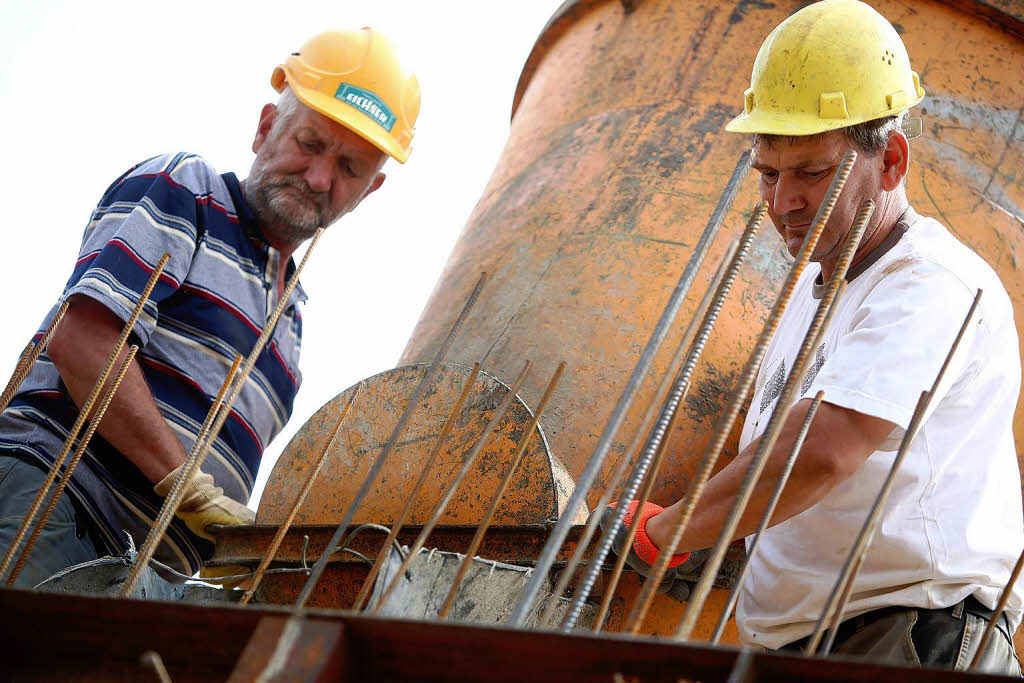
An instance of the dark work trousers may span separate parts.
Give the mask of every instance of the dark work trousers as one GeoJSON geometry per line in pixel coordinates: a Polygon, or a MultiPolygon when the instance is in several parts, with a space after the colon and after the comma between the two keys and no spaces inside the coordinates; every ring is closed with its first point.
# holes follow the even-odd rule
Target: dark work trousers
{"type": "MultiPolygon", "coordinates": [[[[903,666],[925,666],[964,671],[970,666],[991,612],[972,596],[955,605],[941,609],[893,607],[870,611],[841,623],[831,651],[831,655],[864,659],[874,662],[903,666]]],[[[1003,616],[990,638],[976,670],[982,672],[1021,677],[1021,669],[1013,647],[1007,619],[1003,616]]],[[[810,638],[805,638],[781,647],[785,651],[802,651],[810,638]]]]}
{"type": "MultiPolygon", "coordinates": [[[[90,526],[84,514],[79,511],[65,491],[55,507],[14,584],[19,587],[32,588],[64,568],[98,558],[100,554],[90,532],[90,526]]],[[[47,473],[33,464],[9,455],[0,455],[0,558],[6,553],[47,473]]],[[[44,499],[37,521],[49,498],[44,499]]],[[[51,493],[56,489],[56,481],[50,488],[51,493]]],[[[31,528],[25,539],[31,534],[31,528]]]]}

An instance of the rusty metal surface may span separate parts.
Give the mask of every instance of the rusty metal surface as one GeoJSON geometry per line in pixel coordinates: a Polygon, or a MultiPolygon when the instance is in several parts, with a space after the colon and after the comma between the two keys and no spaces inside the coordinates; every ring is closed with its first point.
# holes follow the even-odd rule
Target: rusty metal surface
{"type": "MultiPolygon", "coordinates": [[[[742,108],[741,99],[759,43],[784,17],[803,6],[801,2],[702,2],[581,0],[564,4],[539,38],[517,88],[509,140],[488,185],[473,212],[408,343],[401,363],[427,358],[459,303],[457,294],[481,268],[493,273],[494,288],[479,301],[479,312],[450,356],[456,361],[483,360],[485,366],[504,377],[514,372],[521,354],[552,365],[563,356],[572,367],[543,422],[553,453],[578,476],[655,320],[747,138],[722,133],[723,125],[742,108]]],[[[925,135],[913,142],[908,191],[913,206],[945,223],[958,238],[975,248],[999,273],[1015,305],[1019,329],[1024,321],[1024,279],[1019,271],[1024,252],[1024,79],[1024,43],[1015,31],[1024,2],[945,3],[881,0],[871,3],[897,26],[928,93],[919,110],[925,118],[925,135]]],[[[685,489],[788,263],[777,236],[768,231],[755,244],[750,268],[737,284],[738,299],[725,309],[687,402],[687,415],[672,433],[663,481],[652,500],[672,503],[685,489]]],[[[615,445],[626,445],[657,383],[651,380],[639,399],[615,445]]],[[[743,209],[733,211],[709,260],[716,261],[729,238],[738,234],[747,215],[743,209]]],[[[543,388],[537,381],[526,384],[522,398],[535,402],[543,388]]],[[[1017,437],[1024,440],[1024,402],[1014,417],[1017,437]]],[[[758,198],[754,178],[742,190],[751,202],[758,198]]],[[[723,460],[735,453],[735,431],[723,460]]],[[[697,304],[693,300],[682,316],[683,325],[697,304]]],[[[667,363],[667,352],[655,364],[659,373],[667,363]]],[[[600,494],[600,477],[589,502],[600,494]]],[[[699,276],[708,282],[710,267],[699,276]]]]}
{"type": "MultiPolygon", "coordinates": [[[[427,371],[424,364],[396,368],[363,381],[360,399],[294,522],[298,524],[337,523],[375,460],[414,387],[427,371]]],[[[445,363],[382,471],[380,476],[353,519],[353,524],[368,522],[388,524],[398,516],[445,419],[471,370],[467,367],[445,363]]],[[[506,497],[494,516],[496,524],[536,525],[559,515],[572,484],[561,462],[550,452],[544,432],[539,426],[506,497]]],[[[294,491],[304,480],[329,438],[338,413],[354,388],[350,388],[322,407],[301,429],[279,458],[271,474],[257,514],[257,523],[276,524],[283,521],[295,496],[294,491]]],[[[482,371],[437,460],[436,475],[427,481],[409,517],[410,523],[423,523],[428,517],[509,388],[499,380],[482,371]]],[[[444,524],[474,523],[481,519],[505,468],[533,415],[527,405],[517,396],[495,430],[470,473],[439,523],[444,524]]]]}

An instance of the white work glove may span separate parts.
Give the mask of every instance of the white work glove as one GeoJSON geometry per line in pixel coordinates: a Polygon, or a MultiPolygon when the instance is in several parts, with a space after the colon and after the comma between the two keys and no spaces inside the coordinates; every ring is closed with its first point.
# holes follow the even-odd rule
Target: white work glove
{"type": "MultiPolygon", "coordinates": [[[[215,486],[212,476],[199,470],[186,486],[176,514],[196,534],[213,542],[213,536],[206,532],[206,527],[213,524],[232,525],[254,524],[256,514],[244,505],[224,495],[221,487],[215,486]]],[[[162,498],[167,496],[178,477],[183,466],[179,466],[171,472],[154,487],[154,492],[162,498]]]]}

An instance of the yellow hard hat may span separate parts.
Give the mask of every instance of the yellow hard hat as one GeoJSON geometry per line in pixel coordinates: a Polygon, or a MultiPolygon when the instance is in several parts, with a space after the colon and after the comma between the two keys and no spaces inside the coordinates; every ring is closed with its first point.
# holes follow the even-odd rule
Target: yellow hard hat
{"type": "Polygon", "coordinates": [[[368,27],[357,31],[327,31],[312,38],[273,71],[270,84],[280,93],[287,84],[302,103],[350,129],[399,162],[404,163],[408,157],[420,104],[420,89],[416,77],[404,70],[399,62],[394,44],[380,33],[368,27]]]}
{"type": "Polygon", "coordinates": [[[857,0],[823,0],[796,12],[773,30],[761,45],[752,70],[751,87],[744,93],[744,111],[726,126],[726,131],[796,136],[816,134],[902,113],[920,102],[925,95],[917,73],[912,70],[905,47],[893,26],[870,6],[857,0]]]}

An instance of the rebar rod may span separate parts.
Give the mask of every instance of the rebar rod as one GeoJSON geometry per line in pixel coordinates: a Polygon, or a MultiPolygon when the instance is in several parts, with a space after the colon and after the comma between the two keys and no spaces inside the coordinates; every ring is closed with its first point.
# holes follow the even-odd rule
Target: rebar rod
{"type": "MultiPolygon", "coordinates": [[[[224,384],[230,388],[222,403],[214,402],[204,424],[208,431],[204,438],[197,438],[166,498],[158,515],[158,519],[150,531],[122,589],[121,596],[126,597],[130,595],[141,577],[142,572],[155,552],[181,501],[186,487],[200,469],[210,448],[216,440],[236,400],[247,383],[248,378],[267,343],[272,337],[281,315],[290,302],[290,298],[309,259],[324,232],[324,228],[318,228],[298,265],[286,283],[278,301],[252,348],[231,381],[231,374],[224,384]]],[[[238,365],[232,365],[233,371],[238,365]]]]}
{"type": "Polygon", "coordinates": [[[460,589],[462,582],[472,563],[473,558],[477,553],[495,512],[519,465],[553,393],[567,364],[563,361],[558,365],[547,386],[537,406],[532,419],[515,452],[498,487],[494,493],[490,504],[477,528],[454,580],[438,615],[442,619],[447,618],[450,609],[453,604],[460,589]]]}
{"type": "MultiPolygon", "coordinates": [[[[889,472],[851,549],[817,623],[814,633],[805,650],[806,655],[815,655],[824,632],[824,627],[831,614],[835,613],[834,624],[839,625],[846,601],[840,596],[845,593],[848,598],[860,567],[866,554],[883,508],[887,499],[899,467],[933,398],[938,392],[941,383],[956,353],[980,303],[983,292],[979,288],[959,330],[930,389],[922,393],[889,472]]],[[[835,628],[825,650],[826,654],[834,636],[835,628]]]]}
{"type": "Polygon", "coordinates": [[[870,199],[864,201],[859,208],[853,225],[846,237],[825,292],[808,328],[766,427],[758,439],[756,447],[725,523],[706,561],[699,579],[691,593],[681,621],[675,635],[677,639],[689,639],[716,576],[757,485],[770,458],[793,405],[799,395],[801,383],[808,367],[812,363],[830,311],[858,248],[874,210],[874,202],[870,199]]]}
{"type": "Polygon", "coordinates": [[[93,414],[85,433],[80,440],[55,489],[38,519],[19,557],[7,578],[6,585],[12,585],[24,567],[33,548],[70,480],[95,432],[110,404],[138,350],[138,345],[131,345],[114,379],[104,393],[96,410],[93,414]]]}
{"type": "Polygon", "coordinates": [[[53,318],[37,342],[29,342],[19,359],[16,369],[0,397],[0,413],[6,410],[14,396],[40,356],[45,350],[69,306],[69,301],[65,300],[58,309],[53,318]]]}
{"type": "Polygon", "coordinates": [[[459,486],[475,463],[491,434],[498,425],[523,385],[532,365],[531,361],[527,360],[519,374],[499,404],[473,447],[463,460],[461,467],[451,482],[407,554],[398,570],[391,581],[386,587],[374,608],[373,613],[377,613],[400,583],[409,566],[424,545],[453,498],[459,486]]]}
{"type": "Polygon", "coordinates": [[[844,157],[816,214],[815,218],[779,295],[764,325],[760,336],[734,391],[733,398],[718,426],[694,477],[692,491],[687,495],[682,514],[675,524],[670,540],[661,551],[631,611],[626,630],[633,634],[637,633],[654,597],[655,590],[663,578],[672,556],[680,541],[739,413],[746,401],[767,348],[799,278],[807,264],[856,159],[856,152],[851,150],[844,157]]]}
{"type": "Polygon", "coordinates": [[[567,536],[572,523],[603,466],[612,443],[638,390],[649,370],[660,346],[666,337],[686,297],[706,254],[719,230],[749,168],[751,151],[748,147],[741,155],[731,176],[700,238],[627,382],[625,387],[608,419],[597,444],[537,560],[534,571],[507,620],[512,627],[522,626],[543,584],[548,581],[548,576],[557,554],[567,536]]]}
{"type": "MultiPolygon", "coordinates": [[[[608,546],[609,553],[620,527],[614,521],[624,519],[625,511],[643,476],[642,464],[646,459],[651,462],[644,489],[638,500],[637,511],[646,505],[652,492],[666,452],[668,437],[673,428],[694,370],[737,275],[747,255],[767,212],[767,203],[762,201],[753,210],[736,249],[730,257],[726,272],[716,284],[713,302],[705,313],[699,330],[688,353],[688,357],[645,447],[633,478],[624,490],[624,498],[618,503],[623,510],[621,518],[615,517],[603,540],[608,546]]],[[[624,569],[628,551],[619,555],[606,589],[595,625],[595,632],[599,632],[624,569]]],[[[640,516],[635,514],[634,523],[630,526],[623,544],[623,550],[629,550],[638,530],[636,522],[640,516]]]]}
{"type": "Polygon", "coordinates": [[[732,590],[713,633],[710,643],[714,644],[718,643],[737,601],[742,584],[759,541],[770,520],[800,451],[803,445],[814,417],[823,398],[825,391],[818,391],[810,405],[794,441],[792,449],[777,483],[758,529],[754,535],[746,554],[746,558],[736,578],[735,585],[732,590]]]}
{"type": "Polygon", "coordinates": [[[324,571],[332,553],[335,551],[354,515],[382,469],[405,427],[427,388],[433,383],[449,350],[462,326],[476,302],[488,276],[484,272],[480,277],[462,310],[436,354],[424,377],[416,387],[383,449],[358,490],[324,551],[314,564],[310,575],[295,603],[296,608],[303,608],[324,571]]]}
{"type": "Polygon", "coordinates": [[[1008,582],[1001,593],[995,609],[987,622],[977,648],[968,667],[970,671],[977,667],[984,651],[992,634],[1003,614],[1012,593],[1013,588],[1019,577],[1024,566],[1024,552],[1022,552],[1017,561],[1012,571],[1008,582]]]}
{"type": "Polygon", "coordinates": [[[369,595],[375,580],[385,561],[390,554],[391,545],[396,541],[398,533],[410,515],[430,474],[434,473],[434,465],[442,449],[446,444],[448,436],[456,421],[469,394],[474,387],[482,366],[478,361],[473,367],[458,396],[439,432],[433,449],[421,468],[419,477],[411,490],[407,495],[404,507],[392,524],[390,532],[377,555],[368,575],[364,580],[359,593],[353,603],[352,610],[359,610],[369,595]]]}
{"type": "Polygon", "coordinates": [[[211,434],[215,421],[220,414],[226,396],[234,381],[242,362],[242,356],[237,354],[215,397],[177,478],[173,484],[131,567],[127,578],[120,593],[120,597],[129,597],[137,584],[145,567],[148,565],[172,520],[185,490],[185,486],[191,481],[200,467],[211,439],[211,434]]]}
{"type": "Polygon", "coordinates": [[[278,528],[267,550],[256,569],[249,586],[239,601],[241,605],[248,604],[258,588],[269,565],[274,558],[289,529],[312,488],[314,483],[328,456],[334,449],[338,437],[350,411],[363,386],[362,380],[356,386],[340,413],[333,430],[327,442],[305,481],[285,519],[278,528]]]}
{"type": "MultiPolygon", "coordinates": [[[[680,338],[651,401],[648,405],[629,446],[619,455],[607,484],[594,510],[605,510],[625,475],[633,455],[638,454],[648,432],[653,427],[659,408],[665,400],[684,358],[684,354],[689,348],[697,331],[699,322],[703,319],[711,303],[713,295],[722,279],[738,245],[738,240],[733,240],[718,266],[717,270],[688,326],[680,338]]],[[[581,562],[600,523],[600,514],[591,514],[569,561],[561,572],[552,596],[560,596],[564,594],[574,573],[581,562]]],[[[558,603],[558,600],[550,600],[538,622],[539,625],[549,624],[558,603]]]]}
{"type": "Polygon", "coordinates": [[[143,666],[147,666],[153,669],[160,683],[173,683],[161,657],[156,651],[148,650],[141,655],[140,662],[143,666]]]}
{"type": "MultiPolygon", "coordinates": [[[[135,324],[170,257],[166,252],[155,266],[133,309],[89,394],[79,409],[78,414],[61,450],[49,470],[47,476],[33,500],[0,565],[0,577],[5,576],[17,549],[26,535],[29,525],[39,510],[64,461],[71,449],[102,390],[133,329],[135,324]]],[[[41,343],[35,348],[41,348],[41,343]]]]}

